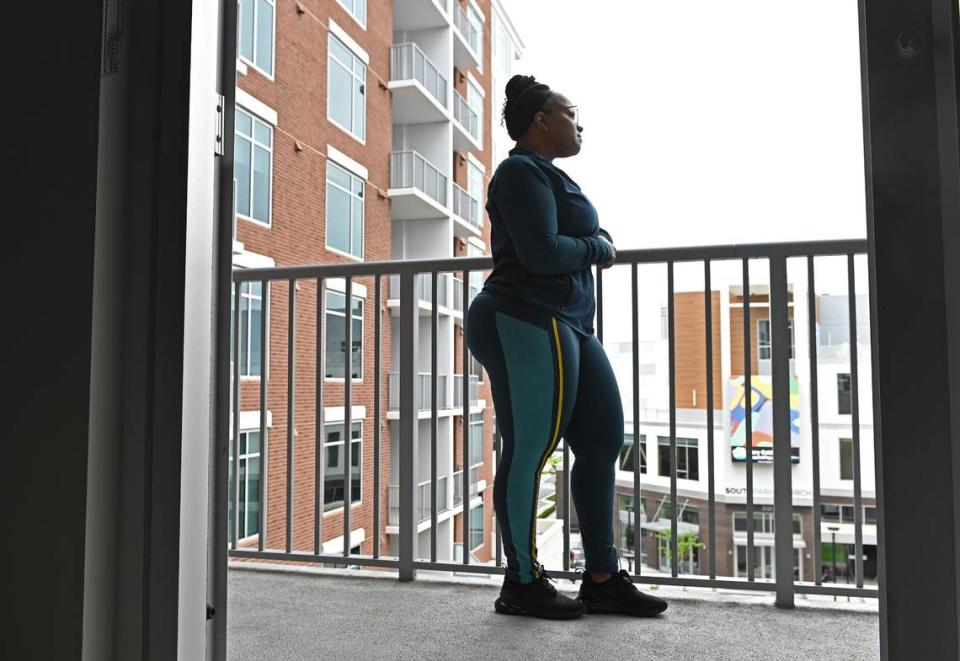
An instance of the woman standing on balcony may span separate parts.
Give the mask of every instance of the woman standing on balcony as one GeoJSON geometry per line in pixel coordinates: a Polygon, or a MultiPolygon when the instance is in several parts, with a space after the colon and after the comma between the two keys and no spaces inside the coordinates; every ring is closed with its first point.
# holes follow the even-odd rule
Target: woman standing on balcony
{"type": "Polygon", "coordinates": [[[494,501],[507,558],[504,583],[495,605],[496,612],[560,619],[579,618],[584,612],[656,615],[667,608],[665,601],[638,591],[627,570],[619,570],[619,556],[613,541],[613,510],[615,466],[624,438],[623,412],[617,382],[604,350],[594,334],[593,321],[596,307],[592,266],[611,267],[617,255],[609,233],[599,227],[597,212],[576,183],[552,161],[579,154],[582,139],[577,108],[565,97],[529,76],[516,75],[507,83],[503,116],[509,135],[518,142],[495,172],[489,184],[486,206],[491,222],[494,269],[468,310],[466,344],[488,372],[503,445],[494,486],[494,501]],[[570,480],[586,558],[579,595],[575,601],[557,592],[536,556],[536,514],[541,470],[562,436],[576,457],[570,480]]]}

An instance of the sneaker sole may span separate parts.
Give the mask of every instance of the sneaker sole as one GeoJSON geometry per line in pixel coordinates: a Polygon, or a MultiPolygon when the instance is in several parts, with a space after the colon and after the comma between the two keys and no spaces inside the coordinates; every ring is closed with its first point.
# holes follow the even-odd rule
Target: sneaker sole
{"type": "Polygon", "coordinates": [[[535,606],[531,606],[506,602],[501,597],[496,600],[494,605],[496,613],[511,615],[516,615],[537,617],[549,619],[559,619],[563,620],[580,618],[586,611],[574,611],[566,612],[541,609],[535,606]]]}
{"type": "Polygon", "coordinates": [[[636,617],[655,617],[666,611],[666,608],[654,610],[634,612],[626,611],[613,607],[596,604],[592,604],[579,599],[585,606],[586,612],[590,614],[621,614],[636,617]]]}

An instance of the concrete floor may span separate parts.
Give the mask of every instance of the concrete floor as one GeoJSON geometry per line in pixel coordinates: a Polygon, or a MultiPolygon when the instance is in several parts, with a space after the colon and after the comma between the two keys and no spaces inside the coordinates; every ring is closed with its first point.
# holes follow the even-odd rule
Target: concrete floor
{"type": "MultiPolygon", "coordinates": [[[[798,600],[797,609],[785,610],[774,608],[772,595],[733,594],[660,587],[655,593],[672,602],[666,614],[654,620],[614,615],[585,615],[581,619],[563,622],[496,614],[492,607],[502,579],[454,578],[420,571],[415,582],[402,583],[385,571],[255,567],[255,563],[233,563],[229,573],[228,660],[389,659],[607,659],[758,660],[787,659],[862,660],[879,658],[877,603],[851,604],[798,600]]],[[[561,579],[554,585],[575,597],[577,585],[561,579]]]]}

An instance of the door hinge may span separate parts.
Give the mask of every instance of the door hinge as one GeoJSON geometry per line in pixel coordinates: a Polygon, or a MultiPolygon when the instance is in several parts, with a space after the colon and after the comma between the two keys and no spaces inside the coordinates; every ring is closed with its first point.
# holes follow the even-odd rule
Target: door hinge
{"type": "Polygon", "coordinates": [[[223,95],[218,93],[216,96],[216,125],[215,148],[215,155],[220,156],[224,156],[224,113],[225,99],[223,95]]]}

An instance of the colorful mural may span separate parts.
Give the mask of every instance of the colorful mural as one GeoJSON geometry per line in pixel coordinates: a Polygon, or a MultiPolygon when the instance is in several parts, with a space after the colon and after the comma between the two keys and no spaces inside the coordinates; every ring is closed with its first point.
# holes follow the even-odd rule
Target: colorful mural
{"type": "MultiPolygon", "coordinates": [[[[773,389],[770,375],[752,375],[751,380],[751,429],[752,461],[756,463],[773,463],[773,389]]],[[[730,440],[732,461],[746,462],[746,421],[745,414],[747,405],[744,388],[744,376],[731,378],[728,383],[728,400],[730,404],[730,440]]],[[[790,407],[790,427],[791,459],[793,463],[799,463],[799,380],[791,376],[789,401],[790,407]]]]}

